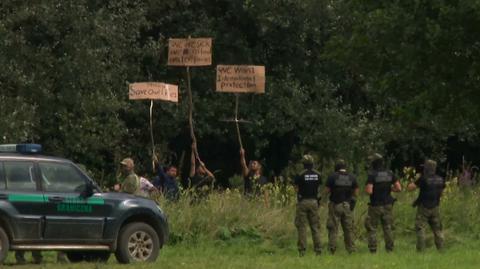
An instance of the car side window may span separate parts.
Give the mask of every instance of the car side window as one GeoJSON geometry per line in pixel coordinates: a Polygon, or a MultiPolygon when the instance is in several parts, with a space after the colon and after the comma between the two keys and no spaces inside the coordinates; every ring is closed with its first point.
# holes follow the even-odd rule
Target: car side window
{"type": "Polygon", "coordinates": [[[86,180],[84,176],[72,165],[68,163],[48,162],[39,162],[40,173],[44,190],[48,192],[82,192],[85,188],[86,184],[86,180]]]}
{"type": "Polygon", "coordinates": [[[8,161],[4,162],[4,173],[7,190],[28,191],[36,191],[36,183],[34,177],[34,163],[32,162],[8,161]]]}
{"type": "Polygon", "coordinates": [[[0,162],[0,190],[4,190],[5,188],[5,179],[4,175],[3,162],[0,162]]]}

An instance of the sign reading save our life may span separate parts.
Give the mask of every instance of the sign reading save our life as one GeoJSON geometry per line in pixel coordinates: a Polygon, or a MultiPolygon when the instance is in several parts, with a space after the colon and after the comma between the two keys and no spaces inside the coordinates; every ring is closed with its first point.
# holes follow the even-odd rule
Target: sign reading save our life
{"type": "Polygon", "coordinates": [[[171,38],[169,40],[168,61],[168,65],[173,66],[207,66],[211,65],[212,61],[212,38],[199,38],[177,39],[171,38]]]}
{"type": "Polygon", "coordinates": [[[173,102],[178,102],[178,86],[176,85],[169,84],[157,82],[144,82],[140,83],[135,83],[129,84],[129,99],[132,100],[148,99],[153,100],[161,100],[173,102]]]}
{"type": "Polygon", "coordinates": [[[244,93],[265,93],[265,66],[234,65],[218,65],[217,68],[216,91],[221,92],[244,93]]]}

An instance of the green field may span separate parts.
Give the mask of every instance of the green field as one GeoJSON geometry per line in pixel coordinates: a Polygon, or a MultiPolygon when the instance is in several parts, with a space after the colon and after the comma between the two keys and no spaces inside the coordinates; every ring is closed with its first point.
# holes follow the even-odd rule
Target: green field
{"type": "MultiPolygon", "coordinates": [[[[448,268],[480,268],[480,197],[478,189],[468,190],[460,190],[453,182],[448,184],[442,199],[441,211],[445,237],[445,249],[440,254],[433,246],[432,234],[428,234],[427,243],[428,249],[423,253],[417,253],[415,249],[415,234],[414,227],[415,209],[411,205],[417,194],[404,192],[396,194],[397,202],[394,209],[396,245],[394,253],[386,253],[383,248],[383,241],[381,229],[379,229],[379,252],[373,255],[368,252],[364,224],[367,207],[367,195],[362,195],[358,200],[355,215],[355,231],[358,252],[348,256],[343,247],[343,238],[339,238],[337,253],[333,256],[327,253],[318,257],[314,255],[311,245],[305,257],[298,257],[296,246],[296,231],[294,225],[295,199],[291,187],[284,189],[276,186],[268,190],[269,198],[267,203],[261,197],[252,200],[246,199],[237,190],[211,194],[208,199],[193,200],[186,194],[178,203],[168,203],[160,199],[160,203],[168,215],[171,229],[169,243],[161,251],[157,263],[149,264],[121,265],[112,257],[107,264],[56,264],[54,252],[46,253],[44,264],[15,266],[13,253],[9,254],[5,268],[134,268],[261,268],[448,268]]],[[[327,236],[325,225],[327,209],[325,198],[320,209],[322,240],[325,247],[327,236]]]]}
{"type": "Polygon", "coordinates": [[[431,248],[419,255],[414,249],[414,241],[402,240],[394,253],[385,253],[383,250],[374,255],[368,253],[365,242],[358,242],[359,251],[351,256],[342,250],[333,256],[329,254],[315,256],[311,251],[303,258],[298,257],[294,244],[287,248],[279,248],[268,243],[248,242],[244,241],[227,243],[223,242],[216,242],[193,244],[181,244],[165,247],[156,263],[150,264],[119,265],[112,256],[107,264],[82,263],[78,264],[55,264],[55,253],[47,253],[45,263],[41,265],[14,265],[12,252],[5,268],[70,268],[74,269],[101,268],[207,268],[329,268],[469,268],[478,268],[480,261],[480,243],[476,241],[470,241],[449,246],[442,254],[431,248]]]}

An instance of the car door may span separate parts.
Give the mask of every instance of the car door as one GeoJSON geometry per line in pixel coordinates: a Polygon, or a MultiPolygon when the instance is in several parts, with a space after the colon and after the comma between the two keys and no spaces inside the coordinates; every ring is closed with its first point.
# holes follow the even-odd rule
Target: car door
{"type": "Polygon", "coordinates": [[[86,198],[82,197],[81,193],[85,190],[88,179],[78,168],[71,163],[67,162],[53,161],[38,161],[38,165],[41,183],[45,199],[45,227],[44,236],[47,241],[57,241],[65,243],[84,242],[93,241],[103,238],[103,233],[105,222],[106,206],[102,197],[96,194],[86,198]]]}
{"type": "Polygon", "coordinates": [[[42,236],[44,200],[43,194],[39,188],[39,184],[36,181],[36,174],[33,161],[9,160],[0,161],[4,181],[0,190],[0,200],[7,201],[4,206],[3,210],[8,210],[11,217],[11,221],[14,237],[14,241],[21,242],[35,242],[40,240],[42,236]]]}

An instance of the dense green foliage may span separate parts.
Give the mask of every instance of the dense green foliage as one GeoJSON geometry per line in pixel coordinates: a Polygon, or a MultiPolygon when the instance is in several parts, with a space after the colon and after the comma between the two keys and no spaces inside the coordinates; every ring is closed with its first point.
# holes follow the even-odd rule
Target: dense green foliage
{"type": "Polygon", "coordinates": [[[476,0],[454,1],[386,1],[204,0],[157,0],[141,1],[113,0],[44,1],[34,2],[10,0],[0,2],[0,139],[1,143],[35,142],[43,144],[46,152],[68,157],[84,164],[106,185],[113,177],[119,160],[128,154],[139,162],[138,169],[143,173],[150,170],[148,101],[128,101],[127,83],[144,81],[161,81],[180,85],[181,96],[179,105],[156,102],[154,109],[154,130],[157,147],[165,161],[179,163],[189,155],[185,69],[166,66],[169,37],[212,37],[214,42],[212,67],[191,68],[194,97],[194,116],[200,155],[212,170],[219,170],[218,177],[226,179],[238,171],[238,147],[233,126],[218,120],[233,116],[234,96],[215,93],[215,65],[220,64],[255,64],[267,66],[267,86],[265,95],[245,95],[240,98],[240,115],[254,123],[241,125],[248,157],[263,159],[267,171],[278,174],[307,151],[313,152],[323,165],[340,156],[361,167],[365,157],[373,151],[385,152],[397,167],[417,162],[426,156],[432,156],[446,163],[458,164],[464,154],[468,160],[477,161],[479,114],[479,37],[480,6],[476,0]]]}

